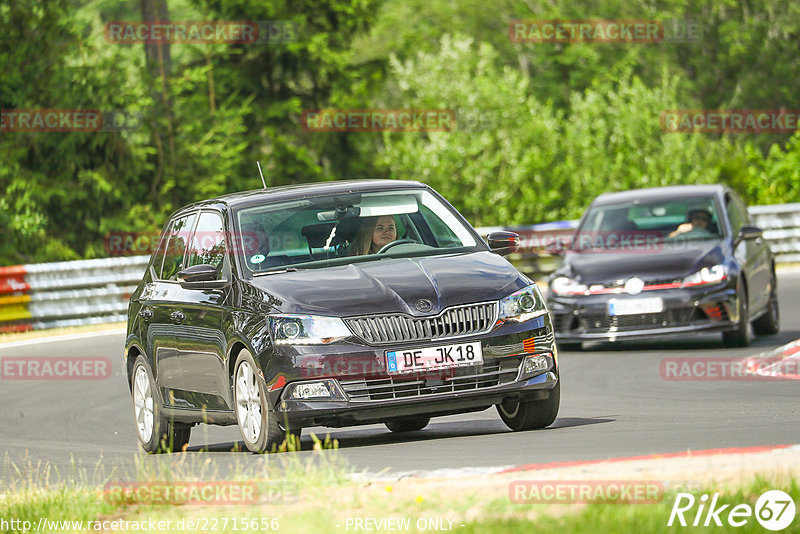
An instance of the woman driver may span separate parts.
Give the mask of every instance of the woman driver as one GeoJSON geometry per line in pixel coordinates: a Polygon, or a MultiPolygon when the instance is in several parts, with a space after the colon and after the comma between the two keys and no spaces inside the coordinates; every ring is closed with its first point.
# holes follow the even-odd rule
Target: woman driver
{"type": "Polygon", "coordinates": [[[385,245],[397,239],[397,227],[396,222],[393,216],[382,216],[367,219],[362,225],[355,237],[351,255],[375,254],[385,245]]]}

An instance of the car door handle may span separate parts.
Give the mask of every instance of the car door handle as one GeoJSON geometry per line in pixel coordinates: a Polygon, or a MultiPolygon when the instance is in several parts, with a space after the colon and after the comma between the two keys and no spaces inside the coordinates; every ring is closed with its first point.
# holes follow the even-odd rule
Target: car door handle
{"type": "Polygon", "coordinates": [[[141,318],[147,321],[151,320],[153,316],[153,311],[149,308],[144,307],[140,310],[138,314],[141,318]]]}
{"type": "Polygon", "coordinates": [[[185,315],[180,311],[175,311],[170,314],[170,317],[173,323],[178,324],[182,323],[185,318],[185,315]]]}

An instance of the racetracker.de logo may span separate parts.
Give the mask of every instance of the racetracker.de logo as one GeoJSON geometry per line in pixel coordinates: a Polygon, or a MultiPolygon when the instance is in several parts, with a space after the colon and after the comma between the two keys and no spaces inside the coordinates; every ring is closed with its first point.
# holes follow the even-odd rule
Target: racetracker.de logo
{"type": "Polygon", "coordinates": [[[309,109],[303,111],[300,121],[303,129],[307,131],[320,132],[376,132],[380,131],[407,132],[452,131],[456,129],[456,114],[454,110],[448,109],[309,109]]]}
{"type": "MultiPolygon", "coordinates": [[[[215,231],[198,231],[192,234],[192,240],[189,244],[191,251],[225,251],[240,252],[245,255],[251,255],[265,249],[282,250],[286,248],[283,244],[285,240],[280,234],[267,236],[258,232],[247,232],[223,234],[215,231]]],[[[127,256],[151,254],[156,251],[161,243],[161,232],[109,232],[104,238],[104,251],[111,256],[127,256]]],[[[185,231],[172,238],[166,246],[165,253],[169,255],[183,255],[186,242],[189,237],[185,231]]]]}
{"type": "Polygon", "coordinates": [[[253,504],[259,499],[259,488],[256,482],[250,481],[235,482],[229,481],[189,482],[175,481],[167,482],[111,482],[106,484],[103,491],[104,500],[108,503],[115,504],[123,504],[156,505],[160,504],[181,505],[212,505],[253,504]]]}
{"type": "Polygon", "coordinates": [[[111,376],[111,360],[107,357],[75,357],[63,356],[41,357],[19,356],[5,356],[0,359],[0,379],[5,380],[97,380],[106,379],[111,376]]]}
{"type": "Polygon", "coordinates": [[[664,492],[664,484],[660,481],[622,480],[518,480],[510,483],[508,493],[510,501],[517,504],[560,504],[604,502],[634,504],[648,504],[657,503],[662,500],[664,492]]]}
{"type": "Polygon", "coordinates": [[[660,125],[662,130],[669,133],[792,133],[800,128],[800,110],[754,110],[743,109],[739,110],[663,110],[660,115],[660,125]]]}
{"type": "Polygon", "coordinates": [[[0,133],[5,132],[115,132],[133,130],[141,126],[141,114],[137,112],[128,112],[123,110],[71,109],[30,108],[26,109],[0,109],[0,133]]]}
{"type": "Polygon", "coordinates": [[[296,42],[298,37],[298,26],[290,21],[275,20],[271,21],[226,21],[209,20],[205,21],[113,21],[106,23],[104,32],[105,38],[108,42],[116,44],[156,44],[160,43],[181,44],[272,44],[296,42]]]}
{"type": "Polygon", "coordinates": [[[514,20],[509,23],[509,37],[512,42],[537,43],[652,43],[662,41],[664,37],[664,27],[661,21],[651,20],[514,20]]]}
{"type": "Polygon", "coordinates": [[[639,253],[647,254],[664,250],[663,236],[661,232],[653,231],[634,230],[632,231],[586,231],[576,232],[572,239],[572,250],[584,253],[630,253],[634,254],[639,253]]]}
{"type": "Polygon", "coordinates": [[[666,381],[731,381],[776,380],[796,379],[800,378],[800,359],[786,359],[781,361],[757,360],[752,358],[736,359],[721,357],[669,357],[661,360],[660,365],[660,377],[666,381]]]}

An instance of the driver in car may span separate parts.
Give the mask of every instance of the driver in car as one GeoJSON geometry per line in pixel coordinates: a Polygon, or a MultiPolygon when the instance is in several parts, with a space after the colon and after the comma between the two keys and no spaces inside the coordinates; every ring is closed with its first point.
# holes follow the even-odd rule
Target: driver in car
{"type": "Polygon", "coordinates": [[[351,255],[375,254],[385,245],[397,239],[397,226],[394,216],[369,217],[362,224],[355,237],[352,247],[351,255]]]}
{"type": "Polygon", "coordinates": [[[679,225],[677,229],[668,235],[668,237],[674,237],[683,234],[689,234],[697,236],[713,236],[712,232],[708,228],[712,217],[710,212],[704,207],[694,207],[689,209],[687,216],[688,222],[679,225]]]}

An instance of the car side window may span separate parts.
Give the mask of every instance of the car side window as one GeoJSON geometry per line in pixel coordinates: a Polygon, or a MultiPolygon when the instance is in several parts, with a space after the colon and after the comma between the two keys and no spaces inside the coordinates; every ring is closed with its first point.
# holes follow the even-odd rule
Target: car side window
{"type": "Polygon", "coordinates": [[[164,263],[160,279],[176,281],[178,272],[183,269],[183,262],[189,236],[197,214],[193,213],[176,220],[172,226],[169,233],[169,240],[166,245],[164,263]]]}
{"type": "Polygon", "coordinates": [[[740,203],[735,200],[731,195],[726,195],[726,206],[731,224],[733,234],[736,235],[747,220],[747,214],[740,203]]]}
{"type": "Polygon", "coordinates": [[[164,261],[165,251],[172,225],[171,221],[160,237],[158,243],[158,248],[155,250],[151,264],[151,276],[153,280],[160,279],[164,261]]]}
{"type": "Polygon", "coordinates": [[[187,267],[204,264],[214,266],[221,274],[225,256],[225,242],[224,223],[222,217],[217,212],[202,212],[199,217],[197,225],[192,237],[188,257],[187,267]]]}

